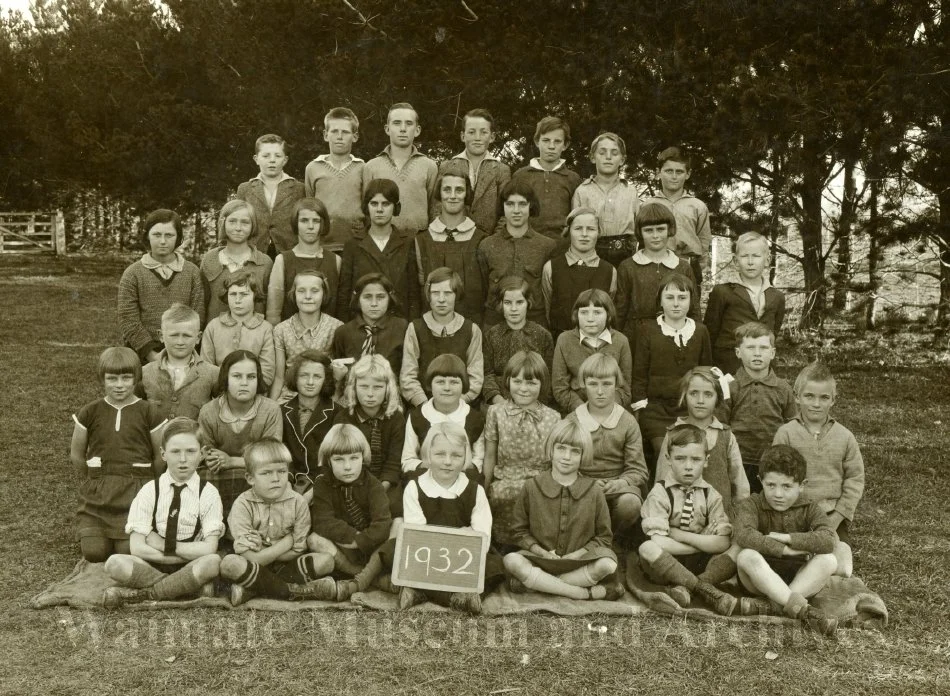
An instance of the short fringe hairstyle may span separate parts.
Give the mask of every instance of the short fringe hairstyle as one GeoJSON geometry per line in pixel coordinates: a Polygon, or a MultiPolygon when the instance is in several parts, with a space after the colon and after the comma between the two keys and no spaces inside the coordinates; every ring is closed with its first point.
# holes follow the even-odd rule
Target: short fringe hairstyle
{"type": "Polygon", "coordinates": [[[602,290],[595,288],[591,288],[580,292],[572,308],[572,323],[576,328],[578,325],[578,310],[591,305],[605,309],[607,314],[606,325],[607,330],[613,328],[617,319],[616,308],[608,293],[602,290]]]}
{"type": "Polygon", "coordinates": [[[431,385],[434,378],[439,377],[456,377],[462,380],[462,394],[468,393],[470,386],[469,378],[466,363],[457,355],[449,353],[443,353],[434,358],[427,367],[425,373],[425,385],[431,390],[431,385]]]}
{"type": "Polygon", "coordinates": [[[330,472],[330,458],[335,455],[345,455],[358,453],[362,455],[364,470],[368,468],[372,457],[370,445],[365,436],[354,424],[337,424],[332,426],[321,443],[318,454],[319,465],[326,472],[330,472]]]}
{"type": "Polygon", "coordinates": [[[756,321],[751,321],[743,324],[736,328],[734,332],[735,340],[735,345],[738,349],[746,338],[753,339],[757,339],[763,337],[769,337],[773,348],[775,347],[776,338],[774,333],[771,328],[760,322],[756,321]]]}
{"type": "Polygon", "coordinates": [[[512,291],[520,291],[526,301],[529,310],[535,306],[536,300],[530,284],[521,275],[513,274],[502,277],[493,289],[492,302],[498,312],[503,314],[503,304],[505,293],[512,291]]]}
{"type": "Polygon", "coordinates": [[[226,242],[226,237],[225,224],[228,217],[238,210],[247,209],[249,213],[251,224],[251,230],[249,239],[254,237],[257,231],[257,220],[254,208],[251,204],[244,200],[235,198],[225,203],[220,210],[217,222],[217,239],[219,243],[226,242]]]}
{"type": "Polygon", "coordinates": [[[578,370],[578,380],[582,385],[587,378],[600,379],[605,379],[611,377],[615,378],[615,386],[619,388],[625,382],[619,365],[617,361],[613,356],[600,352],[596,352],[586,358],[581,364],[578,370]]]}
{"type": "Polygon", "coordinates": [[[246,286],[252,293],[254,302],[262,301],[265,296],[255,274],[249,270],[242,269],[232,274],[226,274],[222,286],[222,290],[218,297],[226,306],[228,303],[228,293],[230,288],[236,286],[246,286]]]}
{"type": "Polygon", "coordinates": [[[562,444],[577,448],[581,450],[580,470],[589,470],[593,464],[593,451],[594,447],[590,433],[574,418],[569,417],[556,424],[546,439],[544,445],[545,461],[550,462],[553,457],[553,451],[556,444],[562,444]]]}
{"type": "Polygon", "coordinates": [[[836,381],[834,376],[828,367],[822,362],[814,361],[803,368],[799,373],[796,378],[793,386],[793,390],[796,396],[801,396],[808,382],[830,382],[832,386],[832,393],[836,398],[836,381]]]}
{"type": "Polygon", "coordinates": [[[695,366],[686,372],[679,380],[679,406],[684,406],[686,402],[686,396],[688,391],[689,385],[693,378],[699,378],[708,383],[713,389],[716,395],[717,405],[723,401],[723,395],[719,381],[713,372],[711,367],[705,366],[695,366]]]}
{"type": "Polygon", "coordinates": [[[142,372],[141,361],[135,351],[128,347],[120,346],[107,348],[100,354],[97,364],[97,373],[100,383],[104,380],[106,374],[116,374],[120,375],[129,374],[133,375],[136,385],[142,380],[142,372]]]}
{"type": "Polygon", "coordinates": [[[285,385],[292,391],[297,391],[296,383],[300,370],[305,363],[317,363],[323,365],[325,373],[324,382],[320,392],[320,396],[328,398],[332,397],[335,389],[335,384],[331,367],[331,358],[326,352],[313,349],[307,349],[291,360],[285,373],[285,385]]]}
{"type": "Polygon", "coordinates": [[[540,395],[542,396],[546,393],[550,380],[550,372],[541,355],[534,351],[519,350],[512,355],[505,367],[503,374],[503,384],[505,391],[510,392],[510,380],[520,374],[526,379],[536,379],[540,381],[541,389],[540,395]]]}
{"type": "Polygon", "coordinates": [[[420,457],[423,465],[427,470],[429,466],[429,456],[435,437],[442,437],[448,441],[450,445],[457,447],[465,447],[465,460],[464,469],[472,468],[472,450],[467,433],[462,426],[451,421],[444,421],[432,425],[426,435],[420,448],[420,457]]]}

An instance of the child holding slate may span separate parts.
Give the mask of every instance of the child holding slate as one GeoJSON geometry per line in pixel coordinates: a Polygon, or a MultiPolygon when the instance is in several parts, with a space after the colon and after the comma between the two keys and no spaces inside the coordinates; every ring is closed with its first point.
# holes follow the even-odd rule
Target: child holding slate
{"type": "MultiPolygon", "coordinates": [[[[686,406],[687,414],[683,417],[678,417],[671,428],[684,424],[694,425],[702,431],[706,438],[707,459],[702,476],[721,496],[726,513],[731,516],[734,501],[750,496],[750,485],[744,468],[738,443],[729,426],[721,423],[715,415],[715,410],[720,400],[720,384],[710,367],[694,367],[681,378],[681,391],[680,402],[686,406]]],[[[671,430],[669,428],[659,452],[656,470],[656,482],[670,478],[670,457],[668,444],[671,430]]]]}
{"type": "Polygon", "coordinates": [[[493,511],[494,523],[493,539],[497,543],[515,543],[512,535],[513,507],[521,495],[525,482],[544,471],[549,463],[549,458],[545,458],[544,445],[547,436],[560,420],[557,412],[539,402],[540,395],[544,393],[549,377],[547,367],[539,353],[520,351],[513,355],[505,368],[503,379],[509,398],[500,404],[494,404],[489,407],[484,432],[485,456],[483,468],[485,484],[493,511]]]}
{"type": "Polygon", "coordinates": [[[406,419],[402,412],[402,408],[394,373],[388,362],[381,355],[368,355],[359,359],[348,372],[342,403],[343,407],[336,412],[335,423],[353,425],[361,431],[370,444],[370,457],[364,464],[368,471],[380,481],[390,501],[390,511],[394,519],[402,517],[401,456],[404,444],[406,419]]]}
{"type": "Polygon", "coordinates": [[[237,606],[256,595],[284,599],[334,599],[335,583],[327,577],[334,567],[320,555],[306,553],[311,516],[304,498],[292,489],[289,479],[290,454],[286,447],[277,440],[266,438],[245,446],[246,477],[251,489],[241,494],[235,502],[228,517],[228,529],[234,540],[234,552],[221,559],[221,576],[232,583],[230,595],[232,606],[237,606]]]}
{"type": "Polygon", "coordinates": [[[617,558],[612,548],[610,517],[603,489],[596,481],[578,473],[582,464],[591,465],[593,445],[589,435],[576,421],[564,420],[547,436],[544,448],[545,459],[550,462],[550,468],[527,482],[514,507],[512,534],[521,551],[507,554],[503,559],[510,590],[521,593],[526,589],[577,599],[620,599],[625,592],[619,582],[599,583],[616,572],[617,558]]]}
{"type": "Polygon", "coordinates": [[[125,347],[113,347],[105,350],[99,358],[97,372],[105,393],[103,398],[84,406],[73,416],[74,426],[70,450],[70,461],[83,477],[79,492],[79,507],[76,520],[82,555],[89,562],[101,562],[114,553],[127,553],[129,548],[128,533],[124,530],[130,504],[141,486],[161,470],[160,443],[162,427],[165,422],[159,408],[137,397],[133,390],[141,378],[141,365],[134,351],[125,347]]]}
{"type": "Polygon", "coordinates": [[[572,315],[574,329],[563,333],[557,338],[552,370],[552,389],[554,398],[563,413],[570,413],[587,400],[586,391],[580,375],[580,366],[590,355],[601,354],[611,356],[618,364],[621,377],[615,386],[618,403],[624,406],[630,405],[630,387],[633,362],[629,344],[624,336],[613,328],[616,316],[613,303],[606,291],[591,289],[580,293],[573,304],[572,315]]]}
{"type": "Polygon", "coordinates": [[[385,490],[377,478],[370,473],[367,465],[371,460],[371,446],[356,425],[338,424],[332,427],[320,447],[321,474],[314,483],[311,511],[313,533],[307,539],[308,546],[332,566],[337,579],[333,600],[346,602],[354,592],[365,591],[384,567],[379,551],[389,537],[391,525],[390,504],[385,490]]]}
{"type": "Polygon", "coordinates": [[[224,530],[221,500],[215,487],[199,478],[196,471],[202,456],[198,424],[188,418],[176,418],[164,428],[160,450],[167,469],[161,476],[145,483],[136,494],[129,510],[125,531],[130,537],[130,553],[113,555],[105,562],[105,572],[121,586],[107,588],[102,596],[105,608],[114,609],[129,603],[174,599],[214,588],[207,585],[219,575],[220,558],[217,554],[218,541],[224,530]]]}
{"type": "Polygon", "coordinates": [[[339,283],[339,274],[342,263],[340,256],[323,248],[322,241],[329,233],[329,215],[325,206],[319,199],[305,198],[295,204],[290,222],[298,243],[293,248],[278,255],[274,262],[267,290],[266,319],[274,326],[291,317],[299,308],[295,303],[292,283],[302,271],[316,271],[324,275],[325,310],[332,313],[336,311],[336,294],[339,283]]]}
{"type": "MultiPolygon", "coordinates": [[[[471,467],[471,451],[465,429],[452,422],[435,423],[429,430],[421,447],[422,458],[426,471],[419,477],[406,483],[403,502],[405,524],[436,525],[466,529],[480,533],[491,540],[492,514],[484,489],[475,481],[464,474],[463,469],[471,467]]],[[[406,609],[429,599],[472,614],[481,614],[481,595],[473,593],[444,593],[403,587],[400,592],[399,603],[400,609],[406,609]]],[[[490,551],[485,559],[484,592],[489,592],[503,580],[504,574],[501,558],[490,551]]]]}

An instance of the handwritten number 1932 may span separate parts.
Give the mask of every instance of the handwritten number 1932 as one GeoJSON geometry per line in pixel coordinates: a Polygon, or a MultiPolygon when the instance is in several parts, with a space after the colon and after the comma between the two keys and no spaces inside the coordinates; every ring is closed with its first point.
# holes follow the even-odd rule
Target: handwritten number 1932
{"type": "Polygon", "coordinates": [[[455,554],[458,565],[453,568],[453,559],[450,550],[445,547],[440,547],[433,557],[433,549],[427,546],[420,546],[413,551],[408,546],[405,555],[404,568],[408,569],[411,560],[426,567],[426,577],[432,572],[444,574],[449,573],[455,575],[474,575],[473,571],[466,569],[472,564],[474,559],[471,550],[464,548],[457,549],[455,554]]]}

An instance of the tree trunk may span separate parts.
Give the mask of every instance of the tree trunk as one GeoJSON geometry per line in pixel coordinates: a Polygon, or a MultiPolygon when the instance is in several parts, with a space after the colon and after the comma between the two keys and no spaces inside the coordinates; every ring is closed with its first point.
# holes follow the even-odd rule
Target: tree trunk
{"type": "Polygon", "coordinates": [[[877,326],[877,310],[878,304],[877,294],[882,284],[882,280],[878,267],[882,254],[882,250],[878,242],[879,208],[880,182],[875,176],[870,182],[869,205],[869,250],[868,263],[869,285],[869,299],[866,307],[865,320],[866,328],[874,330],[877,326]]]}
{"type": "Polygon", "coordinates": [[[937,325],[944,328],[950,326],[950,190],[945,188],[937,194],[939,209],[938,225],[935,233],[940,249],[939,257],[940,265],[940,289],[937,313],[937,325]]]}
{"type": "Polygon", "coordinates": [[[802,213],[800,228],[803,251],[803,264],[805,291],[805,299],[799,325],[801,329],[815,328],[821,325],[825,316],[827,287],[824,274],[825,270],[825,262],[822,250],[822,194],[825,186],[826,168],[824,157],[818,143],[806,137],[803,144],[802,165],[802,180],[800,190],[802,213]]]}
{"type": "Polygon", "coordinates": [[[836,263],[834,279],[833,309],[837,311],[844,311],[847,307],[850,285],[852,278],[851,253],[851,238],[853,225],[856,218],[857,197],[855,177],[854,172],[856,163],[854,158],[850,157],[845,161],[844,170],[844,186],[838,228],[836,263]]]}

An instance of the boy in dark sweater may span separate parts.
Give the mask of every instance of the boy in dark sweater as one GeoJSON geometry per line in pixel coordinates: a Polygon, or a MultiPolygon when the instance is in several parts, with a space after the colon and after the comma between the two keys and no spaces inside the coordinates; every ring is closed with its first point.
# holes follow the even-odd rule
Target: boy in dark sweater
{"type": "Polygon", "coordinates": [[[764,597],[741,598],[739,609],[742,615],[769,614],[777,610],[789,617],[802,619],[810,628],[830,636],[837,630],[837,620],[826,616],[809,604],[807,598],[814,596],[824,587],[837,568],[837,560],[834,554],[837,536],[824,510],[816,503],[805,502],[801,497],[805,486],[806,461],[793,447],[775,444],[766,451],[760,463],[760,473],[763,491],[735,503],[734,541],[740,548],[737,560],[738,574],[741,585],[750,592],[764,597]]]}

